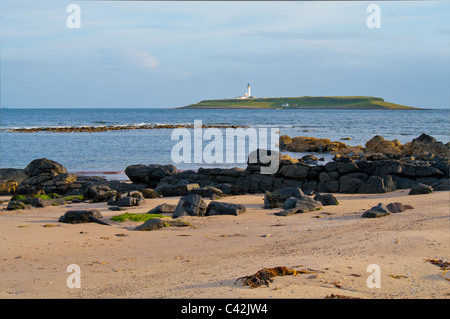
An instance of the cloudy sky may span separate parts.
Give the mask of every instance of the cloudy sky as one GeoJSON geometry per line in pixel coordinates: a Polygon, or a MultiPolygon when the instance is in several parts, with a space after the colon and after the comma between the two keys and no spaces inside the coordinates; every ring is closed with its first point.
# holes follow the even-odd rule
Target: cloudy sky
{"type": "Polygon", "coordinates": [[[371,2],[349,1],[344,2],[324,1],[261,1],[210,1],[183,2],[167,1],[64,1],[2,0],[0,4],[1,107],[179,107],[206,99],[232,98],[244,93],[248,82],[252,85],[252,93],[259,97],[298,96],[340,96],[359,95],[383,97],[387,101],[417,107],[450,108],[450,1],[375,2],[381,9],[381,28],[368,28],[366,21],[370,14],[366,9],[371,2]],[[80,28],[68,28],[66,9],[72,2],[80,6],[80,28]]]}

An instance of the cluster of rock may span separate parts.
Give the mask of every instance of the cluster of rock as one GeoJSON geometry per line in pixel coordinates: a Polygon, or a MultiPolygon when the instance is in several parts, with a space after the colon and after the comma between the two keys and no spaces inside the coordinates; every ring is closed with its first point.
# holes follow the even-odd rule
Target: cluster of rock
{"type": "MultiPolygon", "coordinates": [[[[246,169],[234,168],[201,168],[196,171],[173,172],[160,179],[149,181],[153,185],[158,185],[155,189],[165,196],[172,196],[183,195],[200,187],[213,187],[228,195],[271,192],[288,187],[297,187],[306,192],[335,193],[385,193],[400,189],[407,189],[419,184],[423,184],[431,186],[440,185],[441,190],[445,189],[443,182],[449,180],[449,160],[438,158],[431,160],[400,160],[396,159],[370,160],[353,160],[348,157],[340,157],[323,165],[314,165],[280,157],[279,170],[273,174],[260,174],[261,165],[249,164],[246,169]]],[[[151,175],[146,175],[142,178],[150,179],[151,175]]]]}
{"type": "Polygon", "coordinates": [[[398,213],[403,212],[408,209],[412,209],[414,208],[410,205],[404,204],[397,202],[393,202],[395,203],[390,203],[387,205],[380,203],[376,206],[375,206],[364,212],[361,216],[363,218],[376,218],[389,215],[392,213],[398,213]]]}
{"type": "Polygon", "coordinates": [[[304,193],[299,187],[287,187],[274,192],[266,192],[264,199],[264,208],[268,209],[273,208],[283,208],[283,210],[275,213],[275,215],[282,216],[288,216],[294,214],[304,213],[316,210],[320,210],[322,206],[331,205],[338,205],[339,203],[335,197],[331,194],[318,194],[313,198],[304,194],[304,193]]]}
{"type": "MultiPolygon", "coordinates": [[[[111,131],[128,130],[138,130],[161,129],[169,129],[186,128],[191,129],[195,126],[191,124],[145,124],[143,125],[119,125],[85,126],[57,127],[45,127],[23,128],[10,129],[8,132],[23,133],[51,132],[54,133],[75,133],[86,132],[90,133],[99,132],[111,131]]],[[[246,127],[239,125],[208,124],[203,124],[202,128],[233,128],[246,127]]]]}
{"type": "Polygon", "coordinates": [[[426,134],[422,135],[403,145],[397,139],[390,141],[379,135],[374,136],[373,138],[366,142],[365,147],[361,146],[349,146],[342,142],[338,141],[332,141],[328,139],[323,139],[301,136],[292,138],[286,135],[280,136],[280,150],[286,150],[292,152],[327,152],[341,154],[349,156],[354,159],[358,158],[375,159],[398,159],[412,157],[423,159],[431,159],[435,157],[449,158],[450,143],[445,144],[426,134]]]}
{"type": "MultiPolygon", "coordinates": [[[[162,204],[154,208],[147,213],[152,214],[171,214],[173,219],[184,216],[194,216],[198,217],[218,215],[232,215],[236,216],[246,212],[246,207],[241,204],[228,203],[224,202],[212,201],[208,204],[203,200],[202,195],[192,194],[181,196],[177,205],[162,204]]],[[[149,231],[159,229],[168,226],[185,226],[189,224],[171,219],[152,218],[135,228],[135,230],[142,231],[149,231]]]]}
{"type": "MultiPolygon", "coordinates": [[[[311,163],[304,159],[299,160],[284,156],[273,157],[278,159],[278,171],[272,174],[262,174],[260,169],[272,163],[247,163],[247,168],[199,168],[198,170],[178,171],[174,165],[140,164],[128,166],[125,171],[131,182],[119,181],[109,181],[101,177],[76,175],[67,172],[66,168],[60,164],[46,158],[33,160],[25,169],[0,169],[0,194],[21,194],[27,197],[32,197],[41,192],[47,194],[54,193],[62,196],[79,195],[92,202],[110,201],[112,206],[133,206],[143,202],[144,198],[150,198],[174,196],[197,195],[214,200],[229,195],[274,192],[282,189],[296,187],[307,194],[322,193],[383,193],[424,185],[433,190],[450,190],[448,157],[439,156],[448,146],[436,141],[431,137],[422,135],[420,137],[402,146],[401,151],[416,154],[410,157],[370,159],[366,155],[355,159],[350,156],[337,156],[331,161],[323,165],[311,163]],[[134,191],[140,191],[138,196],[128,196],[134,191]],[[436,153],[427,152],[431,150],[436,153]]],[[[386,143],[377,136],[367,143],[374,148],[386,143]]]]}

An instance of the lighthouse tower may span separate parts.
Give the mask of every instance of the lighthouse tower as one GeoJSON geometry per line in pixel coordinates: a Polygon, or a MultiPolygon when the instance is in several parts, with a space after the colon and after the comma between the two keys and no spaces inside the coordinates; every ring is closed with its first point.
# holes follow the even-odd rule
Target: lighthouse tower
{"type": "Polygon", "coordinates": [[[247,97],[250,98],[251,96],[251,88],[249,83],[247,86],[247,97]]]}

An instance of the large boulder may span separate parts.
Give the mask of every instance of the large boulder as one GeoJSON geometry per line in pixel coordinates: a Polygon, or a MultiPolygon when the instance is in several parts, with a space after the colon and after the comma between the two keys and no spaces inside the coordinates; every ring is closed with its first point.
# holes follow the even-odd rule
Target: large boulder
{"type": "Polygon", "coordinates": [[[420,183],[418,183],[418,184],[411,188],[411,189],[408,195],[416,195],[425,194],[429,194],[433,192],[433,190],[432,186],[427,185],[420,183]]]}
{"type": "Polygon", "coordinates": [[[147,184],[148,186],[153,188],[157,186],[158,184],[164,177],[169,176],[177,172],[176,166],[172,165],[163,165],[153,164],[147,165],[141,164],[126,166],[125,173],[133,183],[138,183],[147,184]]]}
{"type": "Polygon", "coordinates": [[[351,174],[344,175],[340,177],[339,184],[339,192],[342,193],[357,193],[360,187],[367,181],[369,177],[367,174],[363,173],[349,173],[351,174]]]}
{"type": "Polygon", "coordinates": [[[190,216],[205,216],[207,208],[207,204],[203,200],[201,196],[196,194],[190,194],[181,197],[174,212],[173,217],[177,217],[189,215],[190,216]]]}
{"type": "Polygon", "coordinates": [[[339,203],[335,196],[332,194],[317,194],[316,196],[315,194],[314,200],[319,201],[323,206],[334,205],[339,205],[339,203]]]}
{"type": "Polygon", "coordinates": [[[390,141],[379,135],[377,135],[365,143],[367,153],[368,152],[379,153],[387,155],[400,155],[401,151],[401,143],[397,140],[390,141]]]}
{"type": "Polygon", "coordinates": [[[448,158],[449,156],[449,144],[445,145],[441,142],[438,141],[433,137],[426,134],[422,134],[417,138],[413,139],[411,142],[404,144],[401,154],[405,156],[421,156],[426,155],[430,153],[441,157],[448,158]]]}
{"type": "Polygon", "coordinates": [[[264,208],[278,208],[283,207],[284,203],[288,198],[293,197],[301,199],[302,198],[307,197],[300,188],[296,187],[286,187],[278,190],[274,192],[265,192],[264,201],[264,208]]]}
{"type": "Polygon", "coordinates": [[[55,175],[61,174],[63,173],[67,173],[67,169],[62,165],[52,160],[47,159],[45,158],[41,158],[43,159],[38,159],[34,160],[24,169],[25,173],[29,176],[37,176],[44,173],[46,174],[55,175]]]}
{"type": "Polygon", "coordinates": [[[94,203],[108,201],[111,197],[115,196],[117,192],[111,190],[111,188],[106,184],[95,184],[89,186],[83,195],[85,199],[90,200],[94,203]]]}
{"type": "Polygon", "coordinates": [[[215,201],[211,201],[208,206],[207,209],[206,214],[207,216],[218,215],[232,215],[236,216],[245,212],[246,211],[246,207],[244,205],[240,204],[228,203],[215,201]]]}

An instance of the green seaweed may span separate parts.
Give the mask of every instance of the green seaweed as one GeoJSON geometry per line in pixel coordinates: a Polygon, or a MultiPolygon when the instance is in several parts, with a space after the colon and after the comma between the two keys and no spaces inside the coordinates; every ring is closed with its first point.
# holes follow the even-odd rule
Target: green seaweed
{"type": "Polygon", "coordinates": [[[71,195],[67,196],[64,196],[64,199],[67,201],[80,200],[84,200],[84,196],[82,195],[71,195]]]}
{"type": "Polygon", "coordinates": [[[127,212],[122,214],[114,216],[111,217],[110,220],[118,222],[123,222],[127,220],[139,222],[144,222],[150,219],[155,218],[165,218],[169,217],[164,215],[158,214],[136,213],[129,213],[127,212]]]}

